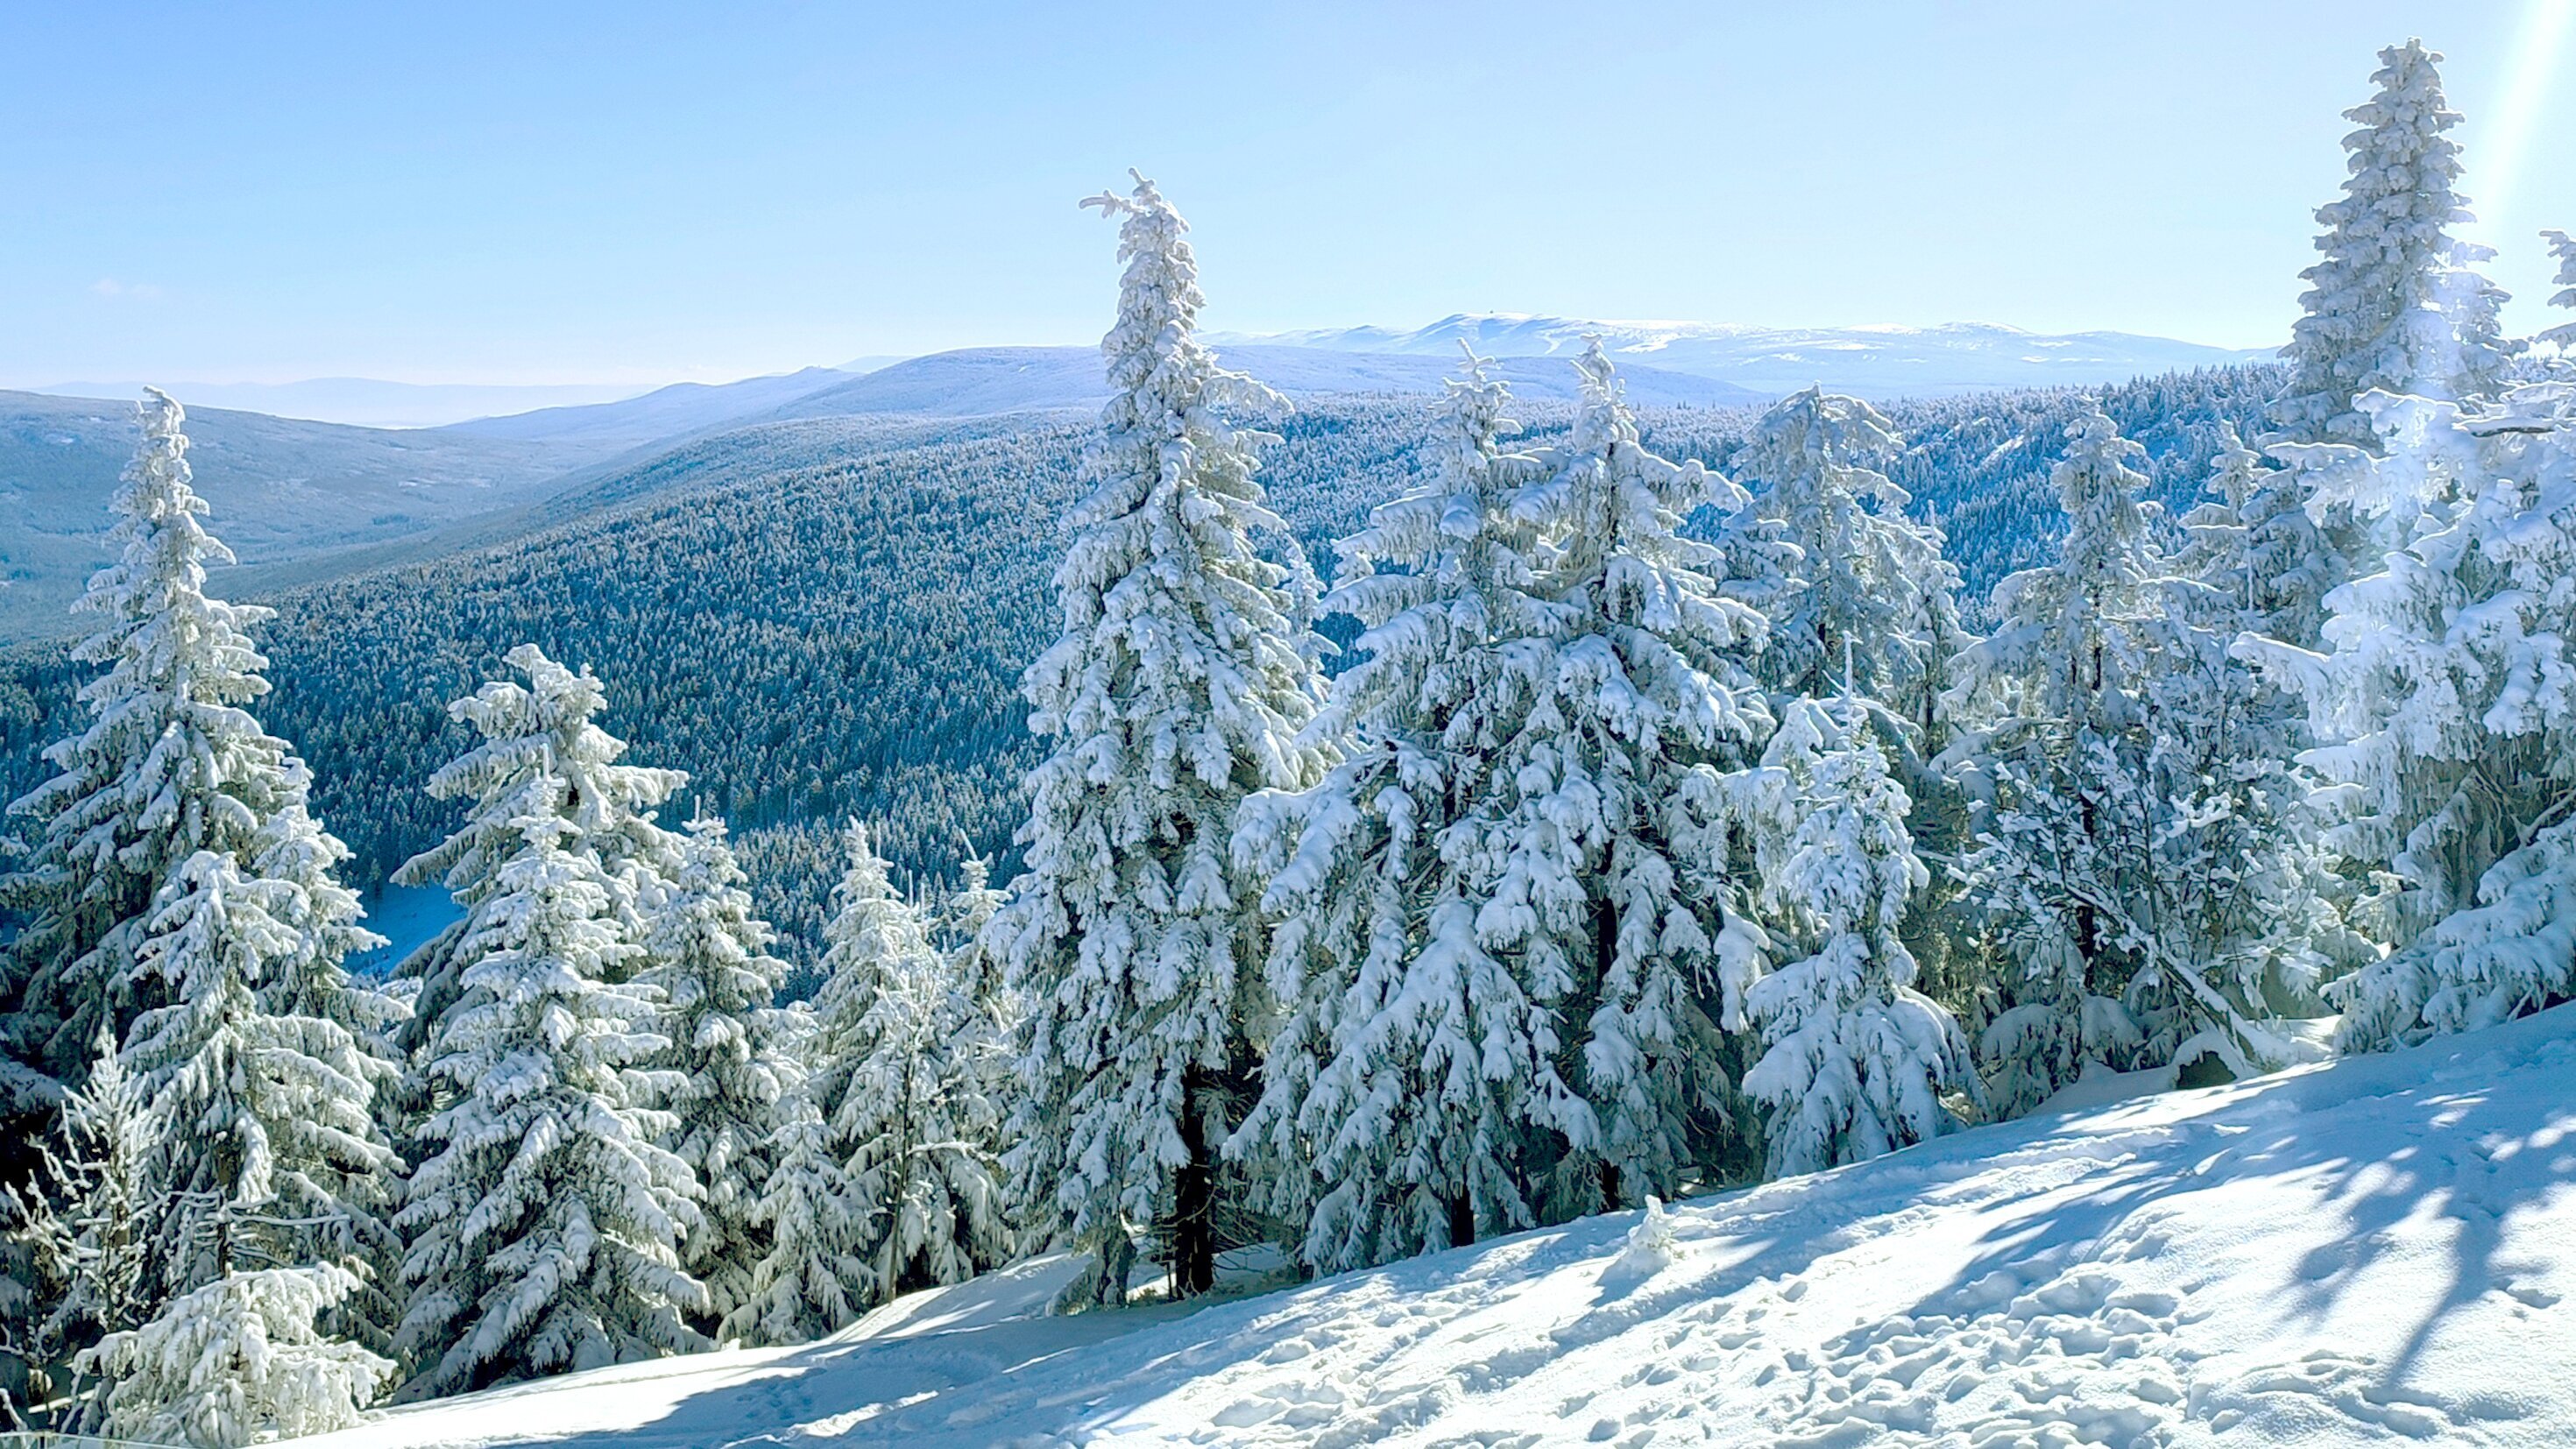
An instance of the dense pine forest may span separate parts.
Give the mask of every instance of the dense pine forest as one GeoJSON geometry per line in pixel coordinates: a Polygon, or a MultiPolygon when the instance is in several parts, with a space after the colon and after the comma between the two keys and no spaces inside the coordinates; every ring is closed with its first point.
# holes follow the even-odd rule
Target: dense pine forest
{"type": "MultiPolygon", "coordinates": [[[[948,879],[962,853],[992,857],[1007,879],[1031,747],[1017,681],[1050,630],[1049,576],[1090,420],[1046,415],[905,428],[873,423],[790,423],[694,443],[553,505],[573,519],[437,562],[335,581],[263,600],[280,612],[261,637],[277,689],[262,717],[314,766],[317,808],[353,850],[352,880],[372,885],[438,837],[447,814],[418,787],[461,740],[444,707],[526,639],[569,661],[618,661],[606,715],[646,755],[690,770],[693,796],[736,823],[744,848],[765,862],[754,887],[771,918],[815,950],[843,819],[863,816],[906,878],[948,879]]],[[[2083,393],[2047,389],[1892,405],[1889,415],[1907,444],[1887,470],[1947,532],[1971,619],[1996,580],[2046,556],[2064,522],[2047,477],[2083,393]]],[[[1354,399],[1311,402],[1270,422],[1282,440],[1262,457],[1263,484],[1310,556],[1326,561],[1377,500],[1402,492],[1425,467],[1421,445],[1437,407],[1424,399],[1354,399]]],[[[2223,421],[2251,433],[2279,370],[2258,367],[2145,379],[2092,394],[2148,455],[2154,495],[2177,518],[2199,491],[2223,421]]],[[[0,660],[0,789],[14,799],[44,777],[41,750],[82,672],[60,648],[23,647],[0,660]]],[[[1641,410],[1640,432],[1656,449],[1724,469],[1754,419],[1740,411],[1641,410]]],[[[1518,407],[1531,440],[1563,432],[1568,410],[1543,403],[1518,407]]],[[[1722,520],[1702,509],[1685,530],[1711,534],[1722,520]]]]}
{"type": "MultiPolygon", "coordinates": [[[[2219,1082],[2490,1024],[2576,996],[2576,658],[2576,329],[2507,338],[2473,245],[2433,53],[2385,50],[2282,364],[1882,407],[1813,387],[1754,410],[1635,409],[1599,345],[1572,359],[1573,403],[1527,402],[1469,353],[1440,397],[1285,401],[1198,340],[1198,264],[1179,210],[1148,178],[1085,202],[1116,228],[1119,271],[1103,411],[908,426],[812,418],[693,440],[457,553],[228,603],[222,521],[192,489],[185,401],[153,391],[74,646],[20,649],[0,679],[7,794],[5,1339],[11,1412],[71,1432],[225,1446],[352,1422],[362,1409],[730,1342],[803,1343],[903,1294],[1058,1247],[1089,1260],[1059,1312],[1209,1294],[1223,1250],[1275,1243],[1295,1276],[1367,1267],[1547,1223],[1856,1162],[2040,1107],[2106,1072],[2219,1082]],[[380,978],[349,970],[372,945],[357,889],[387,882],[448,893],[457,918],[380,978]]],[[[2576,307],[2576,244],[2552,232],[2563,303],[2576,307]]]]}

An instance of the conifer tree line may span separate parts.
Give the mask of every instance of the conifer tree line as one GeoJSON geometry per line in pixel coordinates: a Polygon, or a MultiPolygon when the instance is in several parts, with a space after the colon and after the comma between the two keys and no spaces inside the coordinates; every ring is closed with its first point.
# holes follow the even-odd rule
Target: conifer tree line
{"type": "MultiPolygon", "coordinates": [[[[1228,1248],[1275,1241],[1306,1271],[1335,1272],[1723,1184],[1836,1167],[2039,1106],[2103,1072],[2192,1084],[2474,1028],[2576,995],[2576,328],[2506,338],[2468,221],[2435,55],[2413,42],[2385,50],[2322,231],[2282,389],[2251,436],[2218,421],[2202,500],[2168,515],[2112,418],[2079,408],[2051,474],[2067,533],[1971,608],[1943,534],[1895,480],[1905,440],[1871,403],[1810,389],[1772,405],[1720,469],[1650,448],[1606,353],[1588,350],[1569,427],[1533,442],[1482,359],[1464,356],[1403,491],[1378,503],[1323,583],[1259,481],[1281,401],[1197,340],[1198,267],[1180,215],[1150,180],[1085,202],[1116,222],[1122,278],[1105,352],[1114,393],[1085,452],[1055,580],[1062,632],[1023,677],[1038,750],[1011,884],[964,860],[951,891],[903,889],[867,822],[847,821],[810,999],[781,1004],[790,969],[722,819],[663,820],[686,775],[639,762],[598,721],[614,683],[526,644],[449,713],[476,741],[420,784],[456,823],[397,878],[450,892],[462,915],[380,983],[350,973],[371,936],[293,745],[262,728],[264,609],[220,601],[179,403],[152,391],[76,659],[90,672],[44,783],[11,806],[24,846],[1,881],[0,1068],[8,1090],[6,1329],[12,1412],[50,1428],[216,1446],[349,1424],[367,1407],[728,1342],[805,1342],[905,1293],[1053,1249],[1085,1257],[1063,1311],[1216,1291],[1228,1248]]],[[[2557,304],[2576,308],[2576,244],[2556,231],[2557,304]]]]}

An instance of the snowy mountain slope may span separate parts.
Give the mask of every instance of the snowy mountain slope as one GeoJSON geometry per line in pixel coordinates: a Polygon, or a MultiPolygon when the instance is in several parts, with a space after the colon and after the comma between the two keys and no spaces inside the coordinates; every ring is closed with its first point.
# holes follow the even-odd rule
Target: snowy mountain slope
{"type": "Polygon", "coordinates": [[[1774,328],[1691,322],[1594,321],[1522,314],[1458,314],[1410,332],[1367,326],[1261,335],[1219,334],[1210,339],[1221,346],[1270,345],[1331,351],[1454,357],[1462,339],[1484,355],[1508,358],[1573,356],[1597,333],[1621,364],[1648,363],[1656,368],[1729,382],[1757,393],[1779,396],[1814,383],[1871,398],[1936,395],[1990,388],[2104,383],[2157,373],[2267,359],[2269,350],[2231,350],[2112,331],[2045,336],[1995,324],[1965,323],[1933,327],[1774,328]]]}
{"type": "Polygon", "coordinates": [[[1634,1213],[1597,1218],[1234,1303],[1057,1319],[1016,1316],[1046,1294],[1049,1264],[905,1301],[823,1344],[632,1365],[403,1411],[315,1443],[361,1449],[532,1442],[619,1449],[728,1445],[1380,1444],[2075,1445],[2565,1445],[2576,1436],[2576,1118],[2576,1007],[2483,1032],[2251,1082],[1966,1132],[1860,1166],[1676,1207],[1660,1252],[1634,1213]]]}
{"type": "MultiPolygon", "coordinates": [[[[1099,351],[1091,346],[970,348],[911,359],[795,400],[766,416],[778,419],[885,413],[951,417],[1098,406],[1108,392],[1099,351]]],[[[1439,355],[1397,355],[1255,344],[1220,349],[1220,362],[1292,397],[1355,393],[1436,393],[1457,364],[1456,348],[1439,355]]],[[[1642,365],[1622,370],[1632,400],[1641,405],[1739,406],[1760,402],[1765,396],[1728,384],[1642,365]]],[[[1562,400],[1574,396],[1574,372],[1562,358],[1529,357],[1514,359],[1496,370],[1524,397],[1562,400]]]]}

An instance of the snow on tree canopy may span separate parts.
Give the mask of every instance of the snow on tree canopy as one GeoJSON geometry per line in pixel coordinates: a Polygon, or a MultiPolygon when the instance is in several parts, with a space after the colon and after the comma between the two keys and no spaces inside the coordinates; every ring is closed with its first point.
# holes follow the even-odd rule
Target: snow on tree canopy
{"type": "Polygon", "coordinates": [[[351,1427],[396,1372],[395,1364],[353,1344],[328,1340],[315,1323],[359,1286],[355,1274],[334,1264],[232,1273],[174,1301],[158,1316],[135,1330],[110,1335],[85,1357],[85,1366],[108,1379],[104,1434],[141,1443],[233,1449],[274,1437],[293,1438],[351,1427]]]}
{"type": "Polygon", "coordinates": [[[1765,1105],[1769,1168],[1774,1175],[1821,1170],[1925,1140],[1953,1125],[1938,1094],[1965,1081],[1967,1049],[1949,1012],[1914,989],[1915,961],[1897,934],[1910,896],[1930,883],[1905,824],[1912,805],[1867,729],[1863,707],[1848,697],[1829,705],[1802,698],[1789,707],[1762,760],[1779,793],[1776,858],[1764,861],[1762,901],[1778,954],[1805,953],[1749,987],[1746,1003],[1763,1036],[1763,1055],[1745,1075],[1744,1090],[1765,1105]]]}
{"type": "MultiPolygon", "coordinates": [[[[639,947],[647,928],[638,900],[648,886],[678,870],[679,842],[655,822],[652,810],[687,783],[685,772],[619,763],[628,746],[593,722],[606,701],[600,681],[587,670],[571,671],[531,644],[512,649],[505,662],[529,682],[495,681],[449,706],[450,717],[473,726],[483,741],[432,774],[425,788],[433,798],[470,800],[468,821],[439,845],[405,862],[393,875],[400,885],[443,885],[469,913],[500,888],[499,866],[528,847],[527,820],[546,815],[562,820],[597,867],[624,940],[639,947]]],[[[400,1045],[417,1056],[461,991],[458,953],[472,924],[470,915],[415,951],[399,970],[422,982],[400,1045]]],[[[621,955],[620,971],[635,961],[621,955]]]]}
{"type": "Polygon", "coordinates": [[[2329,989],[2345,1010],[2337,1044],[2351,1050],[2380,1049],[2487,1024],[2576,995],[2576,848],[2565,808],[2576,771],[2576,662],[2567,657],[2576,553],[2576,384],[2560,379],[2527,384],[2483,405],[2373,393],[2361,401],[2380,431],[2382,457],[2351,450],[2335,460],[2332,498],[2401,523],[2406,543],[2385,553],[2378,569],[2334,591],[2322,655],[2272,640],[2247,641],[2244,652],[2305,698],[2317,745],[2303,760],[2325,780],[2320,803],[2332,813],[2327,842],[2369,875],[2355,916],[2394,951],[2329,989]]]}
{"type": "Polygon", "coordinates": [[[1226,848],[1237,804],[1256,789],[1304,787],[1320,773],[1322,753],[1299,739],[1318,696],[1303,563],[1254,479],[1254,449],[1267,435],[1236,429],[1227,410],[1275,405],[1267,390],[1220,368],[1192,334],[1201,299],[1183,220],[1141,176],[1132,195],[1087,201],[1121,220],[1119,316],[1102,344],[1112,393],[1079,475],[1092,491],[1066,519],[1073,538],[1056,576],[1064,633],[1025,673],[1031,728],[1050,751],[1026,781],[1031,813],[1019,834],[1028,867],[993,928],[1027,1011],[1019,1045],[1028,1093],[1014,1122],[1015,1170],[1040,1223],[1114,1256],[1130,1222],[1168,1217],[1178,1237],[1180,1287],[1202,1288],[1213,1264],[1210,1212],[1215,1150],[1231,1128],[1222,1087],[1248,1070],[1247,1022],[1257,1013],[1263,941],[1255,909],[1230,872],[1226,848]],[[1266,535],[1285,564],[1256,552],[1254,534],[1266,535]]]}
{"type": "Polygon", "coordinates": [[[247,876],[227,857],[203,850],[187,860],[156,902],[136,969],[169,1003],[138,1018],[122,1055],[144,1092],[154,1124],[150,1191],[174,1205],[164,1229],[162,1293],[187,1294],[239,1269],[284,1267],[383,1246],[375,1215],[400,1164],[379,1137],[372,1114],[372,1085],[385,1066],[340,1022],[272,1010],[269,994],[299,952],[300,891],[290,882],[247,876]],[[362,1234],[348,1223],[355,1216],[373,1230],[362,1234]]]}
{"type": "Polygon", "coordinates": [[[657,1028],[672,1044],[654,1064],[673,1073],[680,1085],[668,1104],[679,1122],[667,1143],[692,1170],[703,1194],[703,1224],[685,1240],[685,1263],[709,1288],[708,1327],[748,1299],[763,1243],[758,1200],[772,1171],[773,1136],[800,1069],[793,1055],[795,1024],[773,1004],[789,967],[769,952],[776,933],[758,917],[722,820],[701,815],[678,841],[674,874],[648,880],[639,908],[647,924],[645,965],[635,979],[661,994],[664,1011],[657,1028]]]}
{"type": "Polygon", "coordinates": [[[467,912],[438,947],[454,995],[418,1055],[428,1113],[416,1133],[422,1148],[397,1223],[410,1243],[402,1271],[411,1295],[395,1342],[417,1367],[405,1394],[442,1393],[704,1344],[681,1315],[705,1310],[706,1290],[680,1267],[678,1241],[700,1223],[689,1164],[659,1144],[676,1122],[657,1106],[680,1086],[674,1073],[647,1067],[670,1043],[655,1031],[660,993],[640,984],[619,985],[645,955],[635,914],[637,850],[660,835],[640,808],[662,799],[681,777],[612,763],[624,746],[589,723],[602,701],[599,684],[522,645],[508,659],[529,683],[493,682],[450,709],[485,735],[484,743],[431,777],[434,795],[473,797],[474,813],[449,841],[405,867],[408,878],[443,877],[467,912]]]}
{"type": "Polygon", "coordinates": [[[2261,933],[2264,901],[2243,891],[2253,847],[2238,835],[2250,811],[2234,794],[2234,765],[2209,753],[2227,743],[2211,712],[2240,697],[2226,676],[2225,652],[2235,622],[2211,617],[2212,591],[2198,580],[2176,577],[2156,546],[2137,448],[2097,409],[2070,426],[2068,455],[2052,473],[2070,524],[2057,562],[2012,575],[1996,588],[1996,633],[1961,656],[1953,707],[1980,726],[1961,746],[1970,768],[1988,783],[1977,848],[1962,865],[2010,962],[2001,1005],[1979,1042],[1992,1103],[2007,1115],[2029,1109],[2096,1063],[2119,1071],[2211,1054],[2239,1075],[2276,1063],[2287,1048],[2262,1022],[2261,983],[2280,944],[2261,933]]]}
{"type": "Polygon", "coordinates": [[[812,1123],[794,1128],[795,1149],[820,1160],[789,1162],[775,1191],[797,1198],[832,1197],[821,1223],[788,1228],[785,1200],[768,1209],[785,1237],[762,1273],[769,1314],[796,1314],[837,1327],[836,1314],[869,1309],[908,1289],[961,1280],[1008,1257],[1012,1248],[999,1165],[1000,1106],[990,1094],[994,1063],[1007,1049],[987,1000],[979,1000],[955,969],[959,959],[936,949],[921,909],[897,892],[864,827],[853,821],[845,837],[850,859],[826,930],[825,981],[815,1001],[805,1099],[812,1123]]]}
{"type": "Polygon", "coordinates": [[[1742,508],[1747,495],[1697,462],[1675,463],[1644,449],[1610,363],[1596,342],[1577,363],[1582,395],[1569,435],[1540,453],[1536,475],[1513,495],[1510,515],[1545,541],[1532,593],[1550,608],[1549,632],[1526,642],[1537,695],[1494,743],[1488,772],[1499,790],[1472,830],[1444,848],[1479,885],[1475,932],[1483,950],[1517,960],[1531,982],[1566,983],[1580,1033],[1574,1084],[1593,1120],[1575,1123],[1555,1186],[1559,1207],[1570,1214],[1675,1191],[1692,1154],[1694,1126],[1711,1124],[1724,1106],[1717,1034],[1745,1028],[1742,991],[1759,969],[1760,931],[1736,908],[1750,888],[1728,850],[1735,774],[1772,722],[1742,659],[1759,647],[1765,622],[1758,611],[1719,592],[1720,552],[1677,531],[1693,507],[1742,508]]]}
{"type": "Polygon", "coordinates": [[[1918,726],[1928,726],[1943,666],[1968,641],[1957,615],[1958,570],[1944,556],[1940,529],[1907,516],[1910,496],[1884,474],[1904,449],[1892,423],[1865,401],[1809,388],[1769,408],[1728,463],[1740,483],[1759,489],[1752,505],[1736,515],[1734,532],[1744,541],[1786,545],[1785,575],[1769,589],[1767,642],[1754,667],[1767,687],[1779,693],[1820,698],[1832,693],[1849,664],[1850,682],[1918,726]]]}
{"type": "Polygon", "coordinates": [[[1341,573],[1325,607],[1358,617],[1360,661],[1337,677],[1308,737],[1338,742],[1343,757],[1311,791],[1258,794],[1245,804],[1235,851],[1270,879],[1263,906],[1276,916],[1268,973],[1284,1016],[1265,1053],[1262,1095],[1228,1150],[1256,1166],[1274,1212],[1305,1226],[1302,1256],[1323,1272],[1363,1266],[1531,1224],[1532,1143],[1590,1132],[1590,1115],[1561,1074],[1570,975],[1531,973],[1527,959],[1486,950],[1474,926],[1489,885],[1473,868],[1481,813],[1507,788],[1487,765],[1550,684],[1551,646],[1571,612],[1536,595],[1540,530],[1509,511],[1518,488],[1536,476],[1537,459],[1502,450],[1509,394],[1470,353],[1463,377],[1449,382],[1443,421],[1426,450],[1429,475],[1418,489],[1373,510],[1368,528],[1341,543],[1341,573]]]}

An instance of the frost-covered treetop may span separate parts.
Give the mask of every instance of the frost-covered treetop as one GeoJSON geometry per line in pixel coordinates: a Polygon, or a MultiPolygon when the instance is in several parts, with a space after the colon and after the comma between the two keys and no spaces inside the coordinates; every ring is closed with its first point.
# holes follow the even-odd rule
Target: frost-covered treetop
{"type": "Polygon", "coordinates": [[[1832,479],[1856,495],[1901,508],[1911,497],[1881,471],[1901,454],[1903,445],[1893,423],[1863,399],[1824,392],[1813,385],[1777,403],[1761,416],[1745,444],[1730,461],[1738,476],[1767,482],[1778,501],[1765,506],[1784,511],[1804,494],[1812,494],[1822,480],[1832,479]]]}
{"type": "MultiPolygon", "coordinates": [[[[111,505],[118,518],[108,540],[119,547],[120,559],[95,575],[75,609],[108,615],[108,622],[74,651],[83,662],[111,665],[111,672],[83,688],[83,699],[102,709],[97,731],[112,731],[127,712],[243,704],[269,691],[260,673],[268,664],[243,631],[271,616],[267,608],[212,599],[204,594],[207,563],[232,563],[235,557],[201,522],[209,507],[191,488],[183,408],[167,394],[149,387],[141,411],[145,436],[111,505]]],[[[229,714],[204,723],[260,735],[249,716],[229,714]]]]}
{"type": "Polygon", "coordinates": [[[1131,196],[1099,195],[1084,202],[1121,219],[1119,254],[1124,263],[1117,318],[1102,344],[1112,395],[1079,475],[1094,490],[1067,515],[1073,538],[1057,575],[1066,634],[1029,672],[1034,731],[1075,737],[1122,725],[1166,760],[1175,757],[1211,789],[1303,783],[1315,764],[1284,749],[1313,712],[1307,620],[1313,593],[1291,533],[1263,500],[1253,448],[1270,435],[1234,427],[1224,414],[1229,406],[1275,408],[1285,403],[1248,377],[1222,369],[1192,333],[1201,300],[1185,221],[1141,174],[1131,196]],[[1278,540],[1289,564],[1261,557],[1250,539],[1257,532],[1278,540]],[[1254,779],[1231,781],[1247,765],[1254,779]]]}
{"type": "Polygon", "coordinates": [[[1768,409],[1729,463],[1739,480],[1762,490],[1737,529],[1737,541],[1769,556],[1752,558],[1754,578],[1739,582],[1767,601],[1773,628],[1759,668],[1766,683],[1783,693],[1823,696],[1848,664],[1864,693],[1915,713],[1914,698],[1937,674],[1938,658],[1962,638],[1955,610],[1956,567],[1943,558],[1939,531],[1905,515],[1911,497],[1882,471],[1902,455],[1903,443],[1893,424],[1867,402],[1810,387],[1768,409]]]}
{"type": "Polygon", "coordinates": [[[2325,257],[2301,274],[2311,285],[2285,355],[2295,362],[2295,375],[2272,409],[2283,441],[2373,443],[2370,427],[2352,408],[2354,397],[2375,388],[2455,400],[2492,392],[2513,347],[2502,338],[2495,314],[2507,295],[2472,269],[2494,252],[2454,238],[2451,228],[2474,219],[2456,189],[2462,148],[2446,134],[2463,119],[2445,101],[2438,70],[2442,56],[2411,40],[2381,51],[2374,97],[2345,114],[2360,127],[2344,139],[2349,175],[2342,197],[2316,212],[2325,230],[2314,245],[2325,257]]]}
{"type": "Polygon", "coordinates": [[[687,783],[684,771],[618,764],[627,747],[592,721],[604,705],[603,685],[586,669],[576,672],[548,658],[536,644],[513,648],[504,661],[528,682],[494,681],[450,705],[451,717],[474,725],[485,741],[434,773],[425,788],[436,799],[470,797],[474,802],[470,822],[442,845],[407,862],[397,877],[411,883],[443,882],[470,908],[494,887],[500,864],[526,844],[525,821],[558,817],[612,869],[643,860],[665,869],[676,866],[672,837],[653,824],[650,810],[687,783]]]}

